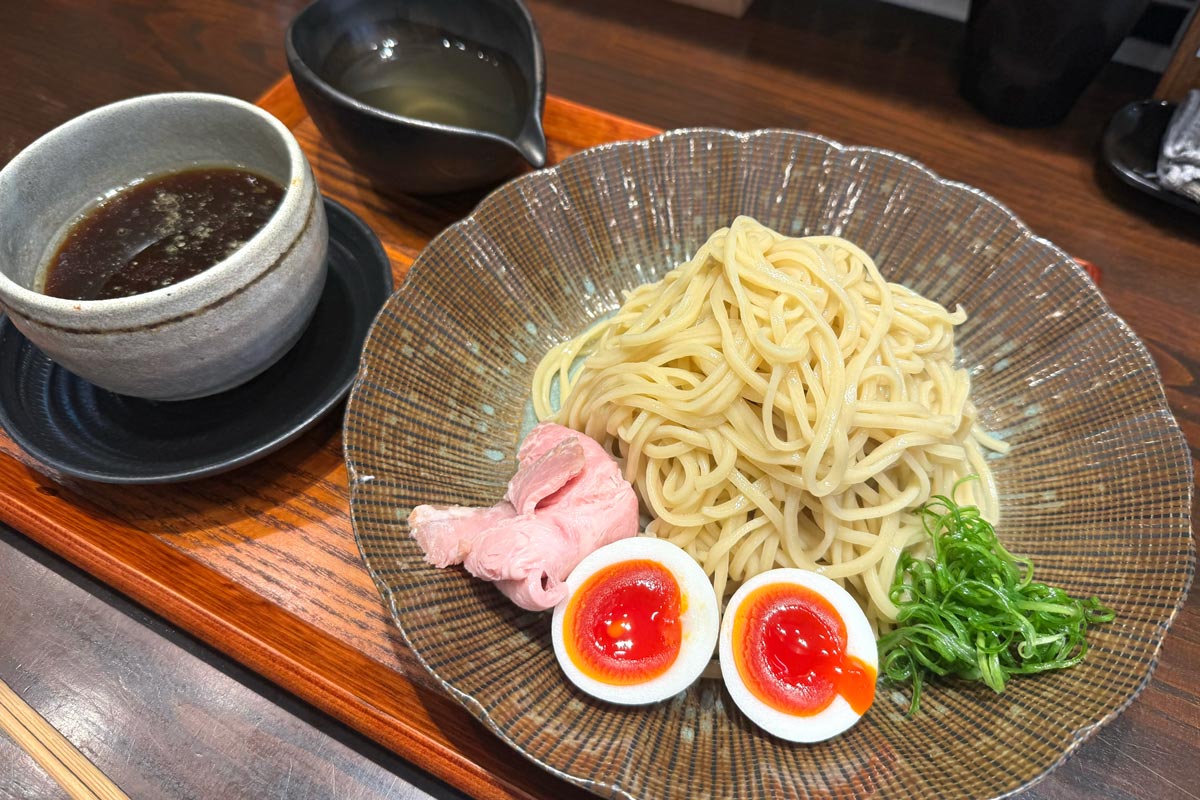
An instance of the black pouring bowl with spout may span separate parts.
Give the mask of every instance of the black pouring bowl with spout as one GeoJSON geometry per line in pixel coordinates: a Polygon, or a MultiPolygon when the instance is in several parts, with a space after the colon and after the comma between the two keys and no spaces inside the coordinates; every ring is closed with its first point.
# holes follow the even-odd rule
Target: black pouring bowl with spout
{"type": "Polygon", "coordinates": [[[531,17],[519,0],[318,0],[295,17],[286,35],[287,60],[300,97],[323,136],[360,172],[384,193],[439,194],[493,185],[528,165],[543,167],[547,145],[541,125],[546,81],[542,46],[531,17]]]}

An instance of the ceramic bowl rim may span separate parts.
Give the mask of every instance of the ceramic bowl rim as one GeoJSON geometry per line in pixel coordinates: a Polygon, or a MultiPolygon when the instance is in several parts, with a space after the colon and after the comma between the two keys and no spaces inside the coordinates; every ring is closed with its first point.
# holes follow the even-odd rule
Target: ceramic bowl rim
{"type": "MultiPolygon", "coordinates": [[[[14,174],[36,156],[38,150],[50,142],[77,135],[101,118],[126,113],[128,109],[151,104],[189,103],[199,107],[206,105],[224,105],[250,114],[266,134],[273,134],[287,154],[288,174],[283,185],[284,193],[277,208],[263,226],[230,256],[194,276],[169,286],[126,297],[92,300],[74,300],[50,296],[24,287],[0,270],[0,303],[7,305],[10,314],[29,319],[41,312],[58,317],[71,316],[101,329],[111,327],[103,324],[105,313],[113,315],[112,327],[122,327],[127,321],[123,314],[129,312],[153,313],[155,305],[184,293],[197,294],[197,304],[205,304],[204,289],[216,290],[211,297],[224,298],[239,292],[262,272],[270,268],[271,263],[262,264],[243,282],[230,279],[253,268],[253,255],[280,230],[285,221],[305,214],[304,195],[314,184],[303,152],[294,136],[280,120],[258,106],[230,96],[201,92],[165,92],[132,97],[90,110],[45,133],[18,153],[0,172],[14,174]]],[[[75,328],[54,324],[69,331],[75,328]]]]}

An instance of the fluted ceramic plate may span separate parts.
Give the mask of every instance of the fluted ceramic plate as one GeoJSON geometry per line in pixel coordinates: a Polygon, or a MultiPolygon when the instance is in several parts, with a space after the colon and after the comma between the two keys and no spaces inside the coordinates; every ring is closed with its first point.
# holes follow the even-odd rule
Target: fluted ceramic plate
{"type": "Polygon", "coordinates": [[[942,180],[912,160],[881,150],[845,147],[816,136],[776,129],[746,134],[686,129],[644,141],[599,147],[506,184],[429,245],[381,314],[369,338],[346,416],[346,451],[352,486],[352,516],[362,554],[403,635],[433,678],[503,740],[541,766],[602,796],[635,798],[993,798],[1012,793],[1039,779],[1131,701],[1149,680],[1165,633],[1187,591],[1195,562],[1189,521],[1192,483],[1187,445],[1167,406],[1158,373],[1142,343],[1108,307],[1095,286],[1061,250],[1034,235],[1005,208],[979,190],[942,180]],[[419,503],[489,505],[501,499],[512,471],[532,374],[541,355],[619,306],[622,291],[657,279],[739,214],[748,214],[787,235],[837,234],[873,253],[884,274],[950,307],[961,303],[970,316],[959,337],[961,362],[969,367],[983,424],[1012,444],[1011,453],[993,463],[1002,501],[1001,537],[1012,550],[1035,557],[1039,578],[1111,605],[1117,621],[1093,629],[1088,659],[1076,669],[1011,682],[1003,696],[977,684],[947,683],[929,687],[919,715],[906,717],[907,699],[884,685],[861,724],[832,741],[807,747],[784,743],[759,731],[736,710],[719,682],[703,681],[672,701],[645,708],[616,707],[585,697],[562,677],[550,645],[549,615],[521,612],[491,587],[458,570],[428,568],[407,532],[406,514],[419,503]]]}

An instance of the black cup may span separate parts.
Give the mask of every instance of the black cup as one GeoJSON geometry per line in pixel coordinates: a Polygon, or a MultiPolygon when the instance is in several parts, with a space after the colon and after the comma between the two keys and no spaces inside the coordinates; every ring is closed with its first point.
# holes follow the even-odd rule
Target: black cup
{"type": "Polygon", "coordinates": [[[1020,127],[1048,126],[1060,122],[1131,30],[1147,6],[1149,0],[972,0],[967,27],[964,66],[961,89],[965,97],[992,120],[1020,127]]]}

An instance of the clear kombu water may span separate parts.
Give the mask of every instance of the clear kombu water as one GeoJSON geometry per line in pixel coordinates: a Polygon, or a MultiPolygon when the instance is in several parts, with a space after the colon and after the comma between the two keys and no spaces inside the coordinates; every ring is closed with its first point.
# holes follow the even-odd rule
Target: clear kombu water
{"type": "Polygon", "coordinates": [[[529,87],[515,61],[505,53],[429,27],[399,24],[376,34],[371,41],[343,41],[330,54],[328,71],[338,89],[368,105],[399,115],[430,122],[495,133],[510,139],[516,138],[524,126],[528,109],[529,87]]]}

